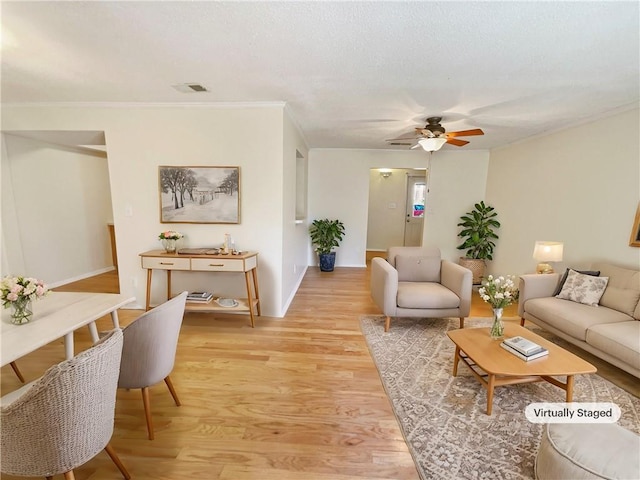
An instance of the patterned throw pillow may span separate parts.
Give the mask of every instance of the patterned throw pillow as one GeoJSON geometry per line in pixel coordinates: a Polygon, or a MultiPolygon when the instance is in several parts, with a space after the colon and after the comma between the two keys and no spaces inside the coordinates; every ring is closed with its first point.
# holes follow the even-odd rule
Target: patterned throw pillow
{"type": "Polygon", "coordinates": [[[607,277],[597,277],[582,274],[574,270],[570,270],[564,285],[561,291],[557,296],[557,298],[565,299],[592,306],[597,306],[606,288],[609,278],[607,277]]]}

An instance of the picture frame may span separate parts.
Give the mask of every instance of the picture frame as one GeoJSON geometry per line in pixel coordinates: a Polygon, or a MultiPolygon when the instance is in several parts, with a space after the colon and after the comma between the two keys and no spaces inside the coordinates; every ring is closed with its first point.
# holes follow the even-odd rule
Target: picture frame
{"type": "Polygon", "coordinates": [[[159,166],[158,175],[160,214],[160,223],[230,224],[240,224],[240,168],[236,166],[159,166]]]}
{"type": "Polygon", "coordinates": [[[633,225],[630,239],[629,246],[636,247],[640,247],[640,202],[637,208],[633,225]]]}

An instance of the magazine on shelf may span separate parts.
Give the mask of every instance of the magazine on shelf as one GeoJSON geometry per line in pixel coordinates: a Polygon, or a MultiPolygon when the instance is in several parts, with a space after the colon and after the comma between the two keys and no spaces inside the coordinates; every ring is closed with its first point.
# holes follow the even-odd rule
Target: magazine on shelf
{"type": "Polygon", "coordinates": [[[543,347],[538,344],[520,336],[514,336],[516,337],[505,338],[504,343],[524,355],[530,355],[538,352],[543,350],[543,347]]]}
{"type": "Polygon", "coordinates": [[[548,355],[548,350],[541,347],[542,350],[539,351],[530,355],[525,355],[516,350],[512,348],[504,341],[500,343],[501,347],[510,353],[525,361],[529,361],[537,359],[548,355]]]}
{"type": "Polygon", "coordinates": [[[187,300],[188,302],[192,302],[207,303],[211,301],[214,295],[210,292],[190,292],[187,296],[187,300]]]}

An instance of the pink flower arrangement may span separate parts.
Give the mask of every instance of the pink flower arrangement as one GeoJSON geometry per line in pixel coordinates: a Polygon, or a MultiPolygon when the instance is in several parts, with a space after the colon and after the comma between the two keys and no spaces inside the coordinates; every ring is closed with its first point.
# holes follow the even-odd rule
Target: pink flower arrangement
{"type": "Polygon", "coordinates": [[[36,299],[46,295],[49,291],[46,285],[40,280],[31,277],[13,276],[15,277],[8,276],[3,278],[0,284],[0,288],[2,303],[5,308],[9,307],[12,303],[36,299]]]}
{"type": "Polygon", "coordinates": [[[174,240],[178,240],[184,237],[185,236],[181,233],[174,231],[169,231],[160,232],[159,239],[163,240],[165,239],[174,240]]]}

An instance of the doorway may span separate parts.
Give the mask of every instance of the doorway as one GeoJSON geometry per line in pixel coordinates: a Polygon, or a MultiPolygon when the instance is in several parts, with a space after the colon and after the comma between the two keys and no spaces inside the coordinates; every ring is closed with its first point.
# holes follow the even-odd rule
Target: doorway
{"type": "Polygon", "coordinates": [[[423,233],[425,207],[426,193],[426,176],[412,173],[407,174],[406,191],[405,223],[404,228],[404,246],[421,246],[423,233]]]}

